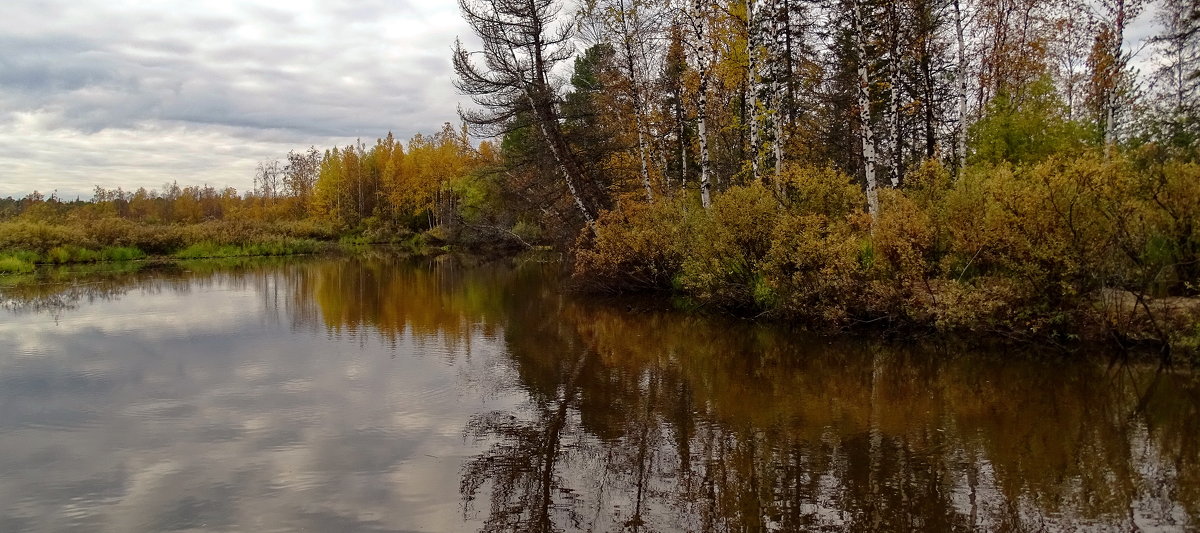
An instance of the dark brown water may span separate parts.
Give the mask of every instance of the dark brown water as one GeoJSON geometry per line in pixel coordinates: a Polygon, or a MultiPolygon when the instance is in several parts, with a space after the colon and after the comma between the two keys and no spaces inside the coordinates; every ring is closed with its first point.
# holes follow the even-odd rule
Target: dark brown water
{"type": "Polygon", "coordinates": [[[790,331],[563,296],[555,264],[528,259],[485,264],[450,257],[420,261],[378,257],[191,265],[137,272],[61,273],[0,289],[0,532],[25,531],[888,531],[1197,530],[1200,526],[1200,379],[1185,371],[1049,358],[1014,352],[978,352],[885,345],[871,339],[828,341],[790,331]]]}

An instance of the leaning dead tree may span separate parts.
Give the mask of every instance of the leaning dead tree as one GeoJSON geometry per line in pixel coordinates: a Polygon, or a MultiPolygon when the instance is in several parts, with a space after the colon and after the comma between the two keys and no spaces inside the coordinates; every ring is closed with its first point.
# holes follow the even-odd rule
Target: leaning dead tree
{"type": "Polygon", "coordinates": [[[597,207],[584,188],[594,184],[584,170],[566,139],[560,125],[557,93],[549,80],[554,66],[573,57],[569,25],[554,26],[561,7],[558,0],[459,0],[460,9],[465,19],[482,41],[483,50],[472,52],[465,49],[461,41],[456,42],[453,54],[453,64],[457,77],[455,87],[474,101],[481,109],[460,111],[461,118],[479,131],[489,135],[505,132],[520,117],[533,121],[549,150],[564,184],[588,225],[595,220],[597,207]]]}

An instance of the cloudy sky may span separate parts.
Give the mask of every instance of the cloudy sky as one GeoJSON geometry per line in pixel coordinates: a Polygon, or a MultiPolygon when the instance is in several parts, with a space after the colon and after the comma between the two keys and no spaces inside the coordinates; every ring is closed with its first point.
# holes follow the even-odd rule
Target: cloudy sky
{"type": "MultiPolygon", "coordinates": [[[[471,44],[475,39],[459,15],[455,0],[356,0],[348,3],[311,0],[202,0],[191,2],[155,0],[0,0],[0,197],[57,190],[61,198],[90,197],[93,187],[158,188],[168,181],[248,189],[258,161],[283,157],[289,150],[349,144],[359,137],[369,142],[389,131],[404,139],[419,131],[435,131],[445,121],[455,121],[460,98],[451,85],[450,48],[456,35],[471,44]]],[[[1154,29],[1149,11],[1130,27],[1127,44],[1135,49],[1154,29]]]]}
{"type": "Polygon", "coordinates": [[[451,84],[450,48],[456,36],[470,36],[453,0],[357,0],[353,2],[241,0],[205,0],[194,2],[149,0],[0,0],[0,197],[57,190],[62,198],[89,197],[94,185],[158,188],[167,181],[248,189],[257,162],[311,145],[322,148],[363,138],[369,142],[391,130],[402,138],[456,119],[457,96],[451,84]]]}

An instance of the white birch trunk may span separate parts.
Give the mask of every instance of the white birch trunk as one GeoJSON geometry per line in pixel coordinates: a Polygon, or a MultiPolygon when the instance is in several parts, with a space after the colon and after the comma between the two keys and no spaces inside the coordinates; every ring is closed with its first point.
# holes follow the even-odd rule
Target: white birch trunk
{"type": "Polygon", "coordinates": [[[710,196],[711,192],[710,159],[707,140],[707,115],[706,111],[707,101],[707,68],[703,66],[699,69],[700,79],[699,109],[697,114],[700,155],[700,164],[701,170],[700,183],[701,199],[703,207],[708,208],[711,203],[710,196]]]}
{"type": "Polygon", "coordinates": [[[782,106],[777,106],[773,113],[774,138],[772,142],[773,146],[774,164],[773,170],[775,181],[778,182],[782,171],[783,161],[783,137],[784,133],[783,114],[782,106]]]}
{"type": "Polygon", "coordinates": [[[663,193],[668,198],[673,197],[673,190],[669,179],[670,177],[666,171],[669,167],[669,151],[661,148],[655,151],[658,160],[659,168],[663,169],[663,193]]]}
{"type": "Polygon", "coordinates": [[[902,158],[900,132],[900,66],[901,58],[899,53],[900,25],[900,14],[896,11],[901,8],[895,2],[888,5],[889,41],[889,118],[889,144],[888,148],[890,157],[889,168],[889,180],[893,188],[900,188],[902,158]]]}
{"type": "Polygon", "coordinates": [[[877,152],[871,123],[870,110],[870,98],[869,91],[870,85],[865,46],[865,31],[862,22],[859,0],[853,0],[854,38],[859,58],[858,75],[859,79],[858,102],[860,113],[862,144],[862,150],[869,212],[871,216],[873,226],[879,215],[879,205],[877,188],[876,167],[877,152]]]}
{"type": "Polygon", "coordinates": [[[900,188],[900,167],[901,159],[899,101],[899,70],[896,64],[898,59],[893,52],[891,59],[890,77],[889,82],[890,86],[889,105],[890,133],[889,131],[890,142],[891,160],[889,172],[889,178],[893,188],[900,188]]]}
{"type": "Polygon", "coordinates": [[[588,225],[592,226],[595,221],[585,204],[577,188],[560,151],[557,145],[551,137],[543,121],[539,120],[539,128],[546,142],[550,147],[558,168],[563,177],[568,190],[588,225]]]}
{"type": "Polygon", "coordinates": [[[699,98],[697,115],[700,155],[700,189],[702,206],[707,209],[711,204],[711,180],[710,157],[707,139],[707,95],[709,58],[705,15],[703,10],[706,3],[702,0],[694,0],[694,15],[698,24],[697,30],[698,50],[699,98]]]}
{"type": "MultiPolygon", "coordinates": [[[[681,111],[678,115],[678,140],[680,155],[681,166],[680,173],[680,181],[679,185],[681,191],[686,189],[686,179],[688,172],[688,153],[686,141],[686,125],[683,119],[684,115],[681,111]]],[[[682,106],[681,101],[678,105],[682,106]]]]}
{"type": "Polygon", "coordinates": [[[749,154],[752,165],[752,177],[754,181],[759,181],[759,153],[760,139],[758,115],[759,76],[757,71],[758,67],[757,32],[754,0],[745,0],[747,39],[746,47],[748,60],[747,75],[747,90],[750,94],[747,117],[750,129],[750,145],[749,154]]]}
{"type": "Polygon", "coordinates": [[[641,97],[640,88],[634,58],[634,43],[638,38],[631,32],[627,18],[629,13],[625,8],[624,0],[620,0],[619,5],[620,12],[619,17],[623,35],[622,35],[627,68],[629,77],[638,150],[640,158],[641,170],[641,176],[648,202],[653,202],[654,196],[648,170],[647,151],[643,128],[641,97]]]}
{"type": "MultiPolygon", "coordinates": [[[[557,118],[547,115],[546,110],[539,106],[531,88],[532,82],[522,79],[521,89],[529,103],[543,138],[550,148],[557,167],[562,175],[569,192],[589,227],[594,227],[594,219],[579,191],[565,159],[566,155],[561,151],[555,138],[547,128],[547,123],[557,118]]],[[[540,61],[535,61],[534,72],[535,79],[545,75],[540,61]]],[[[514,49],[509,48],[509,53],[514,65],[521,64],[514,49]]],[[[554,115],[552,107],[548,114],[554,115]]],[[[541,78],[543,87],[545,78],[541,78]]],[[[547,104],[553,107],[553,101],[547,104]]],[[[536,53],[531,55],[538,57],[536,53]]]]}
{"type": "Polygon", "coordinates": [[[635,126],[637,130],[637,140],[641,166],[641,175],[646,194],[647,201],[654,202],[654,196],[649,175],[648,166],[646,144],[644,138],[641,114],[640,111],[635,111],[635,126]]]}
{"type": "Polygon", "coordinates": [[[1112,85],[1107,92],[1106,99],[1104,138],[1107,153],[1117,142],[1116,135],[1116,116],[1119,104],[1117,96],[1118,86],[1118,79],[1123,69],[1123,38],[1126,13],[1124,0],[1116,0],[1116,8],[1114,24],[1114,33],[1111,53],[1114,67],[1110,75],[1113,79],[1109,81],[1112,85]]]}
{"type": "Polygon", "coordinates": [[[967,64],[963,24],[963,18],[960,6],[960,0],[953,1],[955,27],[956,31],[958,62],[956,74],[957,78],[958,122],[957,147],[958,167],[960,172],[965,167],[966,161],[967,108],[967,74],[966,70],[967,64]]]}
{"type": "Polygon", "coordinates": [[[784,112],[782,104],[781,106],[782,98],[779,91],[778,83],[775,83],[774,91],[776,103],[772,114],[774,133],[772,142],[774,161],[773,171],[775,180],[777,185],[781,175],[783,163],[784,112]]]}
{"type": "Polygon", "coordinates": [[[783,165],[784,130],[786,95],[784,89],[783,78],[791,76],[791,72],[781,72],[781,65],[786,66],[790,63],[789,51],[786,45],[786,32],[789,32],[789,14],[786,4],[781,5],[780,0],[772,0],[771,8],[772,24],[772,30],[771,41],[773,46],[770,54],[773,64],[772,75],[772,117],[774,129],[773,147],[774,161],[774,178],[778,187],[783,165]]]}

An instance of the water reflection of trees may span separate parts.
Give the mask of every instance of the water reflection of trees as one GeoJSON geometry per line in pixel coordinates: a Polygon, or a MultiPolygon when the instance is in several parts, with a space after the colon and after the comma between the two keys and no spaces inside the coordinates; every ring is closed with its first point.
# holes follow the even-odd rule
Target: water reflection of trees
{"type": "Polygon", "coordinates": [[[563,295],[553,283],[557,267],[534,262],[482,264],[456,257],[416,260],[383,255],[369,258],[186,265],[139,272],[118,272],[0,288],[9,310],[62,312],[90,299],[119,297],[130,291],[187,291],[213,284],[258,291],[267,314],[335,336],[467,349],[477,335],[503,340],[508,375],[526,394],[522,406],[474,416],[464,433],[483,450],[464,464],[460,486],[466,513],[483,515],[487,531],[623,530],[628,531],[961,530],[1037,530],[1073,527],[1128,529],[1149,525],[1196,528],[1200,509],[1200,387],[1194,375],[1145,368],[1030,359],[1019,354],[962,354],[952,350],[906,349],[860,341],[827,342],[777,328],[586,303],[563,295]]]}
{"type": "Polygon", "coordinates": [[[586,362],[586,355],[581,355],[576,360],[558,395],[531,399],[530,418],[519,418],[511,413],[496,411],[475,416],[469,424],[467,433],[478,442],[487,440],[492,443],[489,449],[466,464],[460,488],[468,503],[474,500],[482,487],[490,482],[491,510],[484,527],[484,531],[511,531],[554,532],[556,520],[566,520],[578,527],[584,519],[572,493],[564,489],[574,482],[563,477],[564,449],[572,447],[563,441],[566,434],[578,434],[578,429],[567,425],[572,421],[570,410],[578,391],[577,384],[586,362]]]}
{"type": "Polygon", "coordinates": [[[363,340],[374,337],[394,346],[404,341],[452,353],[460,351],[470,352],[472,341],[478,337],[497,339],[507,310],[518,299],[549,299],[557,290],[547,280],[555,279],[556,266],[530,261],[519,261],[521,268],[513,268],[513,261],[488,261],[456,255],[420,258],[381,254],[364,258],[356,257],[331,260],[286,273],[282,282],[290,289],[289,313],[296,326],[321,329],[331,336],[363,340]]]}
{"type": "MultiPolygon", "coordinates": [[[[494,337],[505,302],[500,288],[541,279],[528,275],[514,277],[512,268],[456,256],[413,258],[384,252],[359,256],[314,260],[303,258],[243,258],[191,261],[165,264],[143,263],[117,263],[41,269],[37,275],[0,283],[0,303],[8,312],[63,314],[91,302],[121,299],[130,293],[156,294],[167,292],[182,294],[219,286],[232,290],[252,290],[260,296],[263,314],[296,327],[322,330],[330,335],[360,339],[375,336],[393,344],[406,336],[420,341],[447,341],[468,340],[471,331],[494,337]]],[[[533,262],[524,272],[550,267],[533,262]]]]}
{"type": "Polygon", "coordinates": [[[1196,441],[1200,389],[1192,376],[1141,368],[1031,359],[1020,354],[973,354],[804,338],[782,329],[583,303],[562,295],[550,282],[557,270],[531,262],[515,268],[503,262],[480,265],[451,256],[437,260],[349,259],[289,273],[294,317],[336,335],[378,335],[393,342],[469,343],[473,335],[503,336],[513,374],[529,399],[519,408],[476,415],[464,433],[486,450],[464,465],[461,489],[467,513],[486,513],[486,531],[623,530],[635,531],[852,530],[1037,530],[1088,523],[1126,529],[1145,524],[1193,524],[1200,511],[1200,454],[1196,441]]]}
{"type": "Polygon", "coordinates": [[[772,328],[719,323],[665,313],[632,314],[622,309],[562,303],[513,309],[506,334],[514,364],[531,396],[527,407],[477,418],[467,432],[492,446],[464,469],[463,494],[469,509],[485,487],[491,487],[489,531],[594,529],[731,531],[856,530],[1038,530],[1087,524],[1127,529],[1146,524],[1194,526],[1200,503],[1196,436],[1200,393],[1194,377],[1145,369],[1040,361],[1002,354],[970,356],[847,342],[832,345],[772,328]],[[572,365],[586,360],[576,378],[572,365]]]}

